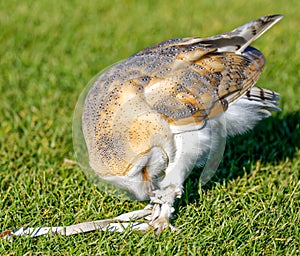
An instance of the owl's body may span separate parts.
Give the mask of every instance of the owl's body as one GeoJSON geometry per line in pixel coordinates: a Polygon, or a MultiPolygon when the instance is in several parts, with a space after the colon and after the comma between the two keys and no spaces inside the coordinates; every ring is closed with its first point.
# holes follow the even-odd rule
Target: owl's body
{"type": "Polygon", "coordinates": [[[229,136],[240,134],[254,127],[257,122],[270,115],[271,111],[278,110],[277,106],[278,94],[269,90],[253,87],[262,72],[265,62],[263,54],[248,45],[283,17],[279,15],[273,15],[260,18],[228,33],[208,38],[196,38],[172,39],[147,48],[110,68],[98,78],[90,90],[85,102],[82,120],[82,126],[89,154],[90,165],[98,176],[123,188],[142,200],[151,198],[155,208],[159,205],[159,213],[153,216],[151,225],[159,229],[164,228],[171,213],[174,200],[181,195],[183,182],[195,165],[204,165],[209,153],[218,150],[219,141],[229,136]]]}

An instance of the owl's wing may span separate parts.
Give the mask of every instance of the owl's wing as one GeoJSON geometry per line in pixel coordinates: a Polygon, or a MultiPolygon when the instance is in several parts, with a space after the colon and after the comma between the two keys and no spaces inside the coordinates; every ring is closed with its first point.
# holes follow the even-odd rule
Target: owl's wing
{"type": "Polygon", "coordinates": [[[148,104],[154,109],[166,117],[170,124],[177,126],[196,125],[203,125],[206,119],[213,117],[227,110],[228,105],[244,94],[250,87],[254,85],[263,70],[264,64],[264,59],[262,53],[252,48],[243,55],[227,52],[228,53],[209,52],[196,59],[190,60],[187,54],[183,55],[186,59],[178,59],[173,69],[169,74],[162,77],[151,77],[150,82],[145,89],[145,98],[148,104]]]}
{"type": "MultiPolygon", "coordinates": [[[[150,82],[145,88],[145,92],[147,103],[153,108],[165,116],[171,125],[180,126],[204,126],[205,120],[226,111],[228,105],[236,100],[243,95],[255,84],[263,69],[265,62],[263,54],[257,50],[248,45],[259,36],[282,18],[279,14],[262,18],[251,22],[228,33],[213,37],[204,39],[198,38],[188,38],[173,44],[164,44],[159,50],[164,53],[177,52],[176,59],[170,67],[170,72],[161,76],[154,74],[151,77],[150,82]]],[[[150,48],[147,53],[146,49],[142,54],[153,53],[156,48],[150,48]]]]}

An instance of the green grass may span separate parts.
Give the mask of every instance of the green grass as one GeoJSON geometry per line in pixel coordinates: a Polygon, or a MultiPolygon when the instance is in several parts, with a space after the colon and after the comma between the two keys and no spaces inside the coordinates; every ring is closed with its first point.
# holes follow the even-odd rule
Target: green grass
{"type": "Polygon", "coordinates": [[[64,158],[75,160],[72,144],[72,116],[78,96],[90,79],[102,69],[132,54],[145,47],[169,38],[197,35],[208,36],[227,31],[243,23],[266,14],[281,13],[286,17],[253,45],[263,51],[267,59],[267,66],[258,84],[281,93],[281,112],[262,122],[254,131],[229,141],[223,161],[216,175],[211,182],[198,190],[198,174],[194,174],[185,182],[186,192],[176,206],[179,215],[173,224],[183,231],[178,235],[167,230],[157,239],[152,233],[127,232],[121,233],[96,232],[68,237],[17,238],[14,243],[0,240],[0,255],[154,255],[300,255],[300,249],[300,99],[300,87],[299,0],[275,1],[271,0],[235,1],[200,0],[190,1],[98,1],[94,0],[80,1],[16,1],[0,1],[0,231],[23,226],[67,225],[84,221],[111,217],[146,206],[144,202],[124,201],[105,194],[89,183],[81,169],[64,163],[64,158]]]}

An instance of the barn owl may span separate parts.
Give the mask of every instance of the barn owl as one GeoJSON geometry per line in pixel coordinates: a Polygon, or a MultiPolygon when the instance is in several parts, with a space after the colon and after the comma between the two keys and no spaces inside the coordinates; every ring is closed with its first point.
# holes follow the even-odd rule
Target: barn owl
{"type": "Polygon", "coordinates": [[[209,180],[218,166],[224,148],[226,137],[241,134],[251,129],[261,120],[270,116],[272,111],[278,111],[279,96],[276,92],[254,86],[264,68],[265,60],[262,53],[249,45],[283,17],[282,15],[270,15],[254,20],[227,33],[205,38],[196,37],[171,39],[147,48],[112,66],[98,77],[84,96],[83,105],[76,108],[73,125],[73,135],[75,151],[81,151],[81,136],[87,149],[89,167],[99,179],[113,184],[123,189],[139,200],[151,200],[144,209],[126,213],[111,219],[80,223],[68,226],[23,228],[1,232],[0,237],[9,239],[13,236],[28,236],[33,237],[50,234],[69,235],[97,230],[123,231],[125,227],[142,230],[152,227],[158,234],[167,227],[176,230],[169,222],[173,212],[173,202],[182,195],[184,181],[195,165],[204,167],[201,176],[204,183],[209,180]],[[143,218],[148,222],[131,222],[143,218]],[[78,126],[78,114],[80,122],[78,126]]]}
{"type": "Polygon", "coordinates": [[[271,115],[272,111],[279,110],[277,103],[279,97],[276,92],[254,86],[264,68],[265,60],[261,52],[249,45],[281,19],[282,15],[272,15],[262,17],[237,28],[230,32],[206,38],[195,37],[171,39],[147,48],[106,70],[95,82],[89,91],[85,100],[82,117],[82,128],[88,151],[90,167],[100,178],[128,191],[138,199],[143,200],[150,199],[151,214],[149,224],[158,232],[169,226],[169,219],[173,211],[174,200],[180,197],[183,191],[183,183],[195,165],[203,166],[210,152],[218,150],[218,141],[230,136],[243,133],[253,128],[258,121],[271,115]]]}

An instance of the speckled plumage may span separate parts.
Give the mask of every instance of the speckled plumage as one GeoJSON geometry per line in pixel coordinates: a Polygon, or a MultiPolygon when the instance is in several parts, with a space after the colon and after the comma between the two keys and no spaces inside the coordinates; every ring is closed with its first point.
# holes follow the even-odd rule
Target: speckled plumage
{"type": "Polygon", "coordinates": [[[207,38],[192,37],[171,39],[145,49],[111,67],[98,78],[90,90],[85,101],[82,119],[82,126],[88,150],[90,165],[97,175],[131,192],[139,199],[151,198],[154,206],[153,211],[159,207],[159,213],[153,216],[151,224],[160,231],[167,225],[174,199],[181,195],[183,182],[195,164],[203,164],[211,147],[211,142],[217,135],[213,134],[221,125],[228,136],[232,136],[250,129],[260,120],[270,115],[271,111],[278,110],[277,106],[278,94],[269,90],[253,87],[262,72],[265,62],[263,54],[249,45],[269,28],[281,19],[282,15],[271,15],[252,21],[230,32],[207,38]]]}

